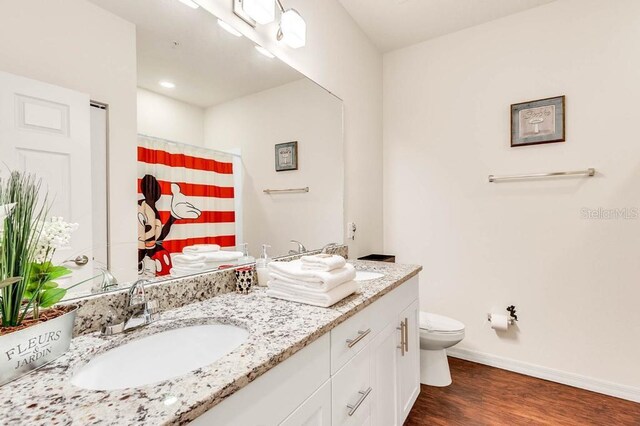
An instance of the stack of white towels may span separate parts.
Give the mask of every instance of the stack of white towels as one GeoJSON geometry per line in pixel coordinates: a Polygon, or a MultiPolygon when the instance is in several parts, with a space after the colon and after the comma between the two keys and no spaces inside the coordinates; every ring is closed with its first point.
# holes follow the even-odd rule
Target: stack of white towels
{"type": "Polygon", "coordinates": [[[191,275],[215,269],[222,265],[235,264],[244,254],[238,251],[226,251],[220,250],[220,246],[215,244],[198,244],[196,245],[188,246],[184,248],[182,254],[172,254],[172,268],[170,271],[171,276],[176,277],[191,275]]]}
{"type": "Polygon", "coordinates": [[[337,255],[320,254],[309,256],[304,256],[299,260],[287,262],[269,262],[269,278],[267,294],[272,297],[322,307],[328,307],[357,291],[359,285],[354,281],[356,274],[353,265],[347,264],[344,258],[337,255]]]}

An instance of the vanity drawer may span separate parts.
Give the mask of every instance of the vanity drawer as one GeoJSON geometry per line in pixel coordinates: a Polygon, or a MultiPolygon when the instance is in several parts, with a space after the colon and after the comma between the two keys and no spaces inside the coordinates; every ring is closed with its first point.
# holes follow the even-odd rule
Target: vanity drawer
{"type": "Polygon", "coordinates": [[[412,278],[375,302],[369,308],[372,328],[375,334],[383,329],[391,322],[395,322],[397,317],[398,312],[402,311],[419,297],[419,291],[418,276],[412,278]]]}
{"type": "Polygon", "coordinates": [[[370,374],[370,348],[367,346],[356,355],[339,371],[332,378],[332,426],[341,425],[356,426],[365,425],[370,423],[371,395],[373,391],[371,387],[370,374]]]}
{"type": "Polygon", "coordinates": [[[336,327],[331,332],[331,373],[334,374],[356,354],[368,344],[375,332],[372,327],[371,313],[371,309],[368,307],[363,310],[336,327]]]}

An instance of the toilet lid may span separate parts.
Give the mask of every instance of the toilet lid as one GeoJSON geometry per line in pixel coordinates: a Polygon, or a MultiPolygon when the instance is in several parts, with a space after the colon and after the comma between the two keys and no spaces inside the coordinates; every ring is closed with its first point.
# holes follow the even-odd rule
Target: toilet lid
{"type": "Polygon", "coordinates": [[[452,319],[448,317],[436,314],[424,312],[420,312],[420,328],[431,331],[446,332],[455,332],[463,330],[465,328],[464,324],[459,321],[452,319]]]}

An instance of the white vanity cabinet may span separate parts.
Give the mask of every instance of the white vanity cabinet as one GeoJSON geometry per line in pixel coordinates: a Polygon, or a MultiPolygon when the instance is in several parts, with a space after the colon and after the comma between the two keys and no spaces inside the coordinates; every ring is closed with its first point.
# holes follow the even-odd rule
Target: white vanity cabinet
{"type": "Polygon", "coordinates": [[[420,391],[418,277],[414,277],[344,322],[319,339],[281,363],[195,420],[192,424],[212,426],[259,426],[263,425],[306,426],[350,426],[373,425],[383,426],[402,425],[410,411],[420,391]]]}

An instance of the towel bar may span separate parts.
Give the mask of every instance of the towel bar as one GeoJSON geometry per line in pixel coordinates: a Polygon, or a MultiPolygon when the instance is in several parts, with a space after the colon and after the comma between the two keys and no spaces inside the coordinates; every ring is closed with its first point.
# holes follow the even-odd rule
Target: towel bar
{"type": "Polygon", "coordinates": [[[311,190],[310,189],[309,187],[305,187],[303,188],[299,188],[279,189],[266,189],[262,191],[267,194],[280,193],[293,193],[300,192],[307,193],[311,190]]]}
{"type": "Polygon", "coordinates": [[[530,179],[550,177],[577,176],[593,177],[596,172],[595,168],[589,168],[585,170],[576,171],[554,172],[546,173],[528,174],[518,175],[500,176],[488,175],[488,182],[495,182],[507,180],[515,180],[530,179]]]}

